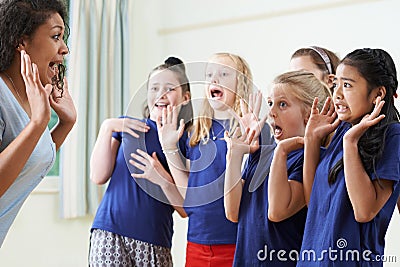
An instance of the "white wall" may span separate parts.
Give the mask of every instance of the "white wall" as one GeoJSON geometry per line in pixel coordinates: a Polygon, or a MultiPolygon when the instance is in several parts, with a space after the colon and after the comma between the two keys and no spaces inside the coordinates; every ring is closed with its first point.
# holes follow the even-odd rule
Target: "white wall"
{"type": "MultiPolygon", "coordinates": [[[[170,55],[176,55],[188,62],[204,61],[213,53],[223,51],[236,53],[244,57],[252,68],[255,84],[264,92],[275,75],[287,69],[291,53],[301,46],[318,45],[329,48],[342,56],[356,48],[365,47],[378,47],[386,49],[393,57],[400,69],[400,38],[394,25],[400,25],[400,17],[398,13],[400,2],[394,0],[354,1],[312,0],[295,1],[287,0],[276,1],[254,0],[218,0],[189,1],[181,0],[164,1],[158,0],[133,1],[130,7],[132,14],[132,63],[133,69],[132,78],[133,112],[139,114],[143,95],[137,95],[136,91],[145,81],[150,70],[170,55]]],[[[38,267],[55,266],[86,266],[89,233],[92,217],[72,220],[62,220],[58,218],[59,198],[58,192],[47,193],[45,188],[30,196],[17,218],[0,251],[0,265],[9,267],[24,266],[38,267]]],[[[187,220],[176,217],[173,245],[173,255],[176,266],[184,266],[187,220]]],[[[387,233],[386,255],[396,255],[400,262],[400,232],[399,227],[400,219],[397,210],[387,233]]],[[[193,92],[195,98],[202,94],[200,89],[193,92]]],[[[51,189],[58,189],[57,185],[50,184],[51,189]]],[[[398,266],[393,263],[385,266],[398,266]]]]}

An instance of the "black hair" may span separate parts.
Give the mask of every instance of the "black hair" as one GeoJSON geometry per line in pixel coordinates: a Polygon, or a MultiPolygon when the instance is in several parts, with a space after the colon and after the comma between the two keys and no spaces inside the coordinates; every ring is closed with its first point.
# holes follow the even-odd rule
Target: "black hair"
{"type": "MultiPolygon", "coordinates": [[[[64,23],[65,27],[64,41],[66,44],[69,33],[69,28],[67,22],[67,9],[65,3],[60,0],[0,0],[0,73],[8,69],[14,59],[16,48],[20,42],[22,37],[25,36],[32,37],[38,27],[45,23],[54,13],[58,13],[61,17],[64,23]]],[[[60,64],[58,67],[58,76],[53,78],[53,84],[60,90],[62,96],[63,88],[63,79],[66,69],[64,65],[60,64]]]]}
{"type": "MultiPolygon", "coordinates": [[[[363,134],[358,143],[358,150],[364,167],[368,174],[375,172],[375,165],[382,156],[385,146],[385,137],[390,124],[394,123],[399,121],[400,117],[399,113],[394,104],[394,100],[398,86],[397,74],[394,62],[390,55],[385,51],[381,49],[375,49],[365,48],[363,49],[358,49],[345,56],[341,63],[342,64],[351,66],[357,69],[361,76],[367,81],[368,87],[368,95],[374,89],[381,86],[385,86],[386,92],[384,99],[385,103],[380,113],[386,115],[380,122],[373,126],[369,127],[367,131],[363,134]]],[[[331,184],[335,182],[337,175],[343,168],[343,158],[332,167],[329,173],[328,182],[331,184]]]]}
{"type": "MultiPolygon", "coordinates": [[[[186,74],[186,69],[185,65],[182,60],[176,57],[168,57],[164,62],[164,63],[156,67],[149,73],[147,81],[147,88],[148,86],[148,82],[153,72],[160,70],[165,70],[167,69],[175,73],[178,80],[180,84],[179,84],[182,89],[182,94],[189,93],[190,95],[190,85],[189,80],[186,74]]],[[[191,126],[193,122],[193,109],[191,101],[187,101],[189,102],[184,105],[182,105],[180,111],[178,118],[178,123],[182,119],[184,119],[185,125],[185,130],[188,130],[191,126]]],[[[143,116],[147,118],[151,115],[146,101],[143,110],[143,116]]]]}

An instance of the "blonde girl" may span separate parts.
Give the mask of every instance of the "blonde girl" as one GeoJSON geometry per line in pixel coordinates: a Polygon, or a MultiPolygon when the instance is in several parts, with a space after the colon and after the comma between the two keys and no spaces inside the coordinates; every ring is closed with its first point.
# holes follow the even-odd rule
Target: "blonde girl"
{"type": "MultiPolygon", "coordinates": [[[[252,90],[252,76],[248,65],[241,57],[228,53],[217,53],[212,56],[207,63],[205,72],[206,94],[200,113],[194,121],[193,126],[187,146],[186,165],[182,164],[177,145],[180,131],[176,131],[176,117],[172,108],[168,108],[159,122],[160,138],[163,149],[167,156],[169,166],[175,182],[181,189],[182,194],[185,198],[184,206],[189,219],[187,239],[186,266],[232,266],[236,240],[237,224],[227,220],[224,214],[223,201],[223,189],[225,174],[225,166],[226,144],[223,137],[225,131],[232,132],[239,124],[234,118],[233,112],[240,115],[240,99],[247,99],[252,90]]],[[[181,130],[183,125],[181,121],[181,130]]]]}
{"type": "MultiPolygon", "coordinates": [[[[300,250],[306,215],[302,181],[302,167],[303,159],[302,138],[310,113],[312,102],[315,97],[325,99],[331,95],[329,89],[310,72],[296,71],[282,74],[274,78],[272,91],[267,100],[269,108],[268,119],[276,144],[262,144],[259,149],[250,155],[242,174],[240,168],[244,154],[256,150],[252,141],[258,136],[248,129],[239,138],[237,132],[231,139],[227,134],[226,139],[228,144],[227,163],[227,172],[225,184],[225,206],[227,217],[233,221],[238,221],[238,235],[234,266],[296,266],[296,258],[292,255],[300,250]],[[279,255],[273,253],[281,250],[286,252],[279,255]],[[242,178],[239,182],[238,177],[242,178]]],[[[253,119],[257,118],[260,104],[254,99],[255,104],[253,119]]]]}

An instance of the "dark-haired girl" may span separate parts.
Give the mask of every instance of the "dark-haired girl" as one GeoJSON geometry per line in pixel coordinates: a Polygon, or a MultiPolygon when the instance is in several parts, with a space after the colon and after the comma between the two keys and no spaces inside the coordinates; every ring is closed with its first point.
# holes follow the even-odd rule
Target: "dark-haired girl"
{"type": "Polygon", "coordinates": [[[66,7],[62,1],[34,0],[1,0],[0,5],[0,248],[10,227],[24,202],[32,191],[47,174],[51,168],[56,158],[56,152],[60,147],[76,121],[76,111],[65,80],[63,77],[65,68],[62,64],[68,49],[65,42],[67,38],[66,7]],[[51,108],[55,111],[59,119],[58,124],[49,131],[48,126],[51,115],[51,108]]]}
{"type": "Polygon", "coordinates": [[[398,82],[394,62],[388,53],[380,49],[357,49],[344,57],[337,69],[334,85],[333,101],[328,99],[320,113],[316,107],[317,100],[313,103],[312,113],[306,129],[305,140],[304,188],[308,211],[304,236],[298,266],[383,266],[385,235],[399,195],[400,163],[400,133],[399,114],[394,104],[398,82]],[[337,129],[327,149],[320,154],[320,139],[337,129]]]}
{"type": "MultiPolygon", "coordinates": [[[[192,111],[189,82],[182,61],[176,58],[168,58],[165,63],[153,69],[149,75],[147,85],[147,104],[144,113],[146,119],[139,120],[128,117],[105,119],[100,129],[91,157],[91,180],[97,184],[103,184],[109,181],[107,190],[98,209],[92,226],[91,233],[89,259],[90,266],[172,266],[171,246],[173,230],[172,214],[174,209],[170,204],[172,195],[179,195],[169,173],[163,169],[168,169],[165,156],[158,140],[156,120],[161,114],[163,109],[169,105],[177,106],[184,105],[181,109],[185,121],[191,121],[192,111]],[[133,179],[130,173],[141,173],[129,162],[131,155],[139,149],[153,156],[156,161],[157,157],[164,168],[159,166],[158,171],[153,173],[168,181],[162,187],[153,183],[146,179],[133,179]]],[[[185,136],[180,140],[184,148],[185,136]]],[[[177,208],[179,213],[183,214],[182,209],[177,208]]]]}

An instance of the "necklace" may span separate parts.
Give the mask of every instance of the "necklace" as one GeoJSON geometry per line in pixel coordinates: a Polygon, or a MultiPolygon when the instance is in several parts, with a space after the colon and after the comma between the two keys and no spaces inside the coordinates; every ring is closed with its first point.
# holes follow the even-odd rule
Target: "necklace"
{"type": "Polygon", "coordinates": [[[13,89],[16,93],[22,105],[24,103],[18,91],[19,90],[17,90],[12,78],[4,71],[3,72],[9,80],[11,83],[13,87],[13,89]]]}
{"type": "Polygon", "coordinates": [[[222,129],[215,135],[212,125],[211,128],[212,136],[212,140],[214,141],[218,139],[221,140],[225,138],[221,137],[223,138],[218,138],[219,135],[225,131],[225,127],[224,125],[220,125],[222,126],[222,129]]]}

